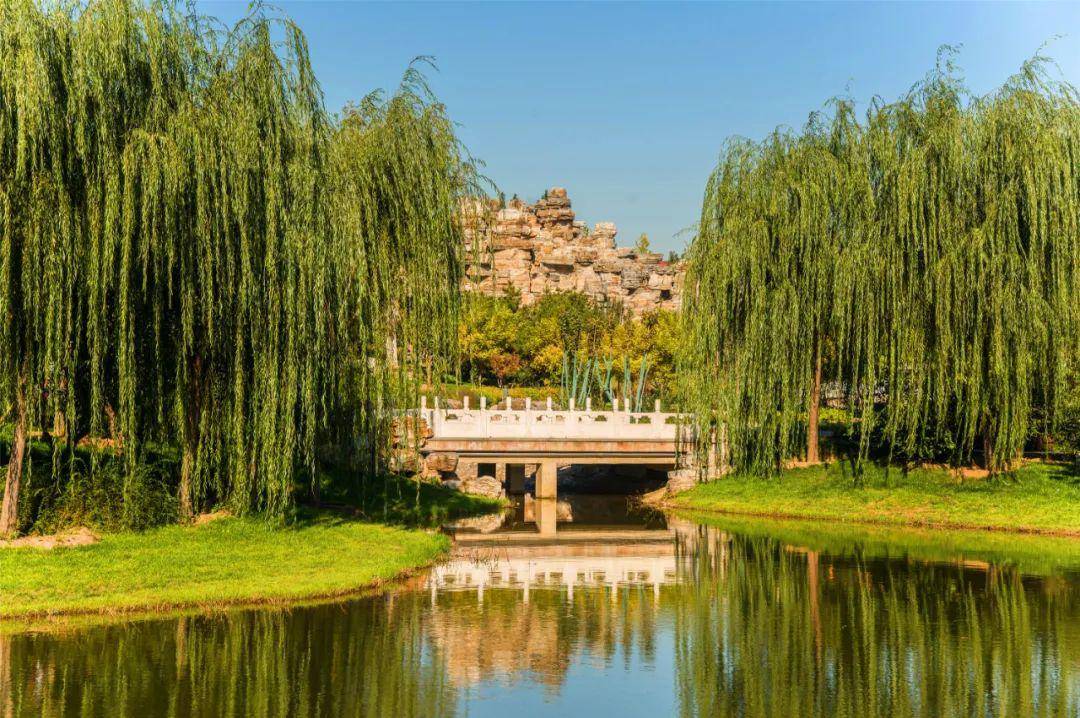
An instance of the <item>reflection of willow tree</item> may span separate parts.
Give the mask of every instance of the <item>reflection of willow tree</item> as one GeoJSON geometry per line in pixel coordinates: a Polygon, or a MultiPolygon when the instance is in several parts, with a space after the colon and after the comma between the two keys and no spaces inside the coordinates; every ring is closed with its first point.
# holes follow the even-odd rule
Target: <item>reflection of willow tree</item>
{"type": "Polygon", "coordinates": [[[773,539],[745,539],[701,530],[693,539],[684,568],[697,578],[683,587],[675,605],[677,683],[682,715],[741,716],[925,716],[1012,715],[1074,716],[1080,708],[1080,606],[1077,586],[1048,580],[1026,587],[1015,572],[991,568],[985,573],[932,565],[900,569],[895,562],[831,562],[815,554],[793,551],[773,539]]]}
{"type": "Polygon", "coordinates": [[[260,611],[130,624],[88,630],[77,635],[0,637],[0,659],[7,658],[0,681],[9,691],[0,695],[0,715],[29,716],[79,715],[140,718],[147,715],[210,716],[446,716],[455,714],[455,692],[446,679],[445,663],[427,642],[421,629],[421,602],[407,600],[389,607],[383,600],[359,601],[345,610],[336,605],[288,612],[260,611]]]}
{"type": "Polygon", "coordinates": [[[654,660],[657,615],[661,608],[650,588],[622,588],[614,602],[608,589],[577,590],[569,608],[564,592],[538,589],[525,603],[519,591],[491,590],[480,605],[474,592],[444,593],[431,608],[427,592],[411,592],[349,603],[283,611],[244,611],[216,617],[193,617],[91,628],[73,634],[0,636],[0,715],[98,715],[119,718],[158,714],[202,716],[290,715],[297,716],[453,716],[459,691],[485,680],[528,677],[556,691],[575,661],[654,660]]]}
{"type": "Polygon", "coordinates": [[[453,592],[439,596],[430,624],[433,641],[446,659],[449,676],[456,687],[463,688],[493,678],[507,676],[519,681],[527,676],[553,690],[561,686],[572,663],[579,660],[609,662],[620,659],[628,663],[633,655],[640,655],[644,661],[653,661],[657,617],[663,606],[663,598],[658,605],[650,587],[621,587],[614,602],[609,588],[578,588],[571,599],[560,589],[533,589],[527,602],[523,602],[521,589],[488,589],[481,604],[473,591],[453,592]]]}

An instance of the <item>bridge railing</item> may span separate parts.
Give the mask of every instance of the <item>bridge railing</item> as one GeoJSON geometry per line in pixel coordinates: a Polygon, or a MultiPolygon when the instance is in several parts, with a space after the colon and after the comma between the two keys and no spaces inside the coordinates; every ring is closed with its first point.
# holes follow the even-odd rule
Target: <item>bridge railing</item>
{"type": "Polygon", "coordinates": [[[422,396],[421,413],[432,430],[434,439],[587,439],[600,440],[675,441],[679,426],[679,414],[661,412],[660,402],[656,401],[653,412],[637,412],[620,410],[618,400],[607,410],[593,410],[590,399],[581,410],[571,401],[568,410],[553,409],[550,399],[544,404],[534,408],[530,399],[525,399],[525,409],[512,409],[509,398],[506,403],[488,407],[483,396],[479,408],[470,408],[469,399],[465,396],[462,408],[442,408],[436,398],[433,407],[428,407],[427,398],[422,396]]]}

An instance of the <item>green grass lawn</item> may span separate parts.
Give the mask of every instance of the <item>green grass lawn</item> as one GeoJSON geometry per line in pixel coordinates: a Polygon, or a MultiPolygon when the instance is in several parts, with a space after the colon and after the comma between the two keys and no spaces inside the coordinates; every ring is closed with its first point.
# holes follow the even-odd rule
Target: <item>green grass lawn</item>
{"type": "Polygon", "coordinates": [[[861,485],[855,485],[848,464],[836,463],[824,466],[788,470],[771,479],[735,475],[697,486],[668,500],[669,507],[736,514],[912,526],[985,529],[1043,533],[1080,537],[1080,476],[1073,466],[1029,463],[1009,478],[959,480],[943,469],[921,468],[905,473],[897,468],[868,467],[861,485]]]}
{"type": "Polygon", "coordinates": [[[333,512],[302,511],[290,524],[271,524],[259,518],[225,518],[197,526],[170,525],[141,532],[103,533],[100,542],[88,546],[52,549],[0,547],[0,619],[62,614],[155,611],[186,607],[297,600],[342,595],[368,588],[433,562],[450,547],[449,538],[432,530],[447,519],[499,510],[503,502],[470,496],[405,479],[390,477],[360,499],[349,503],[360,519],[333,512]]]}
{"type": "Polygon", "coordinates": [[[0,548],[0,618],[62,613],[152,610],[190,606],[286,600],[347,593],[382,582],[434,561],[449,545],[449,539],[435,532],[392,527],[322,513],[286,527],[273,527],[256,518],[225,518],[200,526],[169,526],[138,533],[105,534],[99,543],[82,547],[45,550],[34,548],[0,548]]]}

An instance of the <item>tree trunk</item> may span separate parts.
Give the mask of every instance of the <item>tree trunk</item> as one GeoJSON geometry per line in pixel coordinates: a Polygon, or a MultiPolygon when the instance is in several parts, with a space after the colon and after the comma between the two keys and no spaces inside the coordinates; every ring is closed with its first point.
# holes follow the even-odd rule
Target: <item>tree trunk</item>
{"type": "Polygon", "coordinates": [[[122,438],[117,427],[117,416],[115,411],[110,403],[106,403],[104,409],[108,426],[108,439],[112,442],[112,446],[116,449],[122,448],[122,438]]]}
{"type": "Polygon", "coordinates": [[[996,465],[996,459],[994,451],[992,435],[988,426],[983,432],[982,438],[983,448],[983,458],[984,468],[991,474],[995,474],[999,468],[996,465]]]}
{"type": "Polygon", "coordinates": [[[178,495],[179,503],[179,518],[181,522],[189,522],[194,516],[194,508],[192,494],[192,477],[194,469],[195,455],[194,448],[185,441],[182,452],[181,471],[178,495]]]}
{"type": "MultiPolygon", "coordinates": [[[[53,438],[62,439],[67,439],[68,429],[68,424],[66,414],[63,408],[59,408],[55,411],[51,434],[53,438]]],[[[59,382],[60,402],[60,406],[63,407],[63,402],[66,397],[68,388],[68,381],[66,377],[59,382]]]]}
{"type": "Polygon", "coordinates": [[[61,408],[55,412],[51,434],[54,439],[67,439],[67,422],[65,413],[61,408]]]}
{"type": "Polygon", "coordinates": [[[819,436],[819,422],[822,376],[822,358],[819,344],[816,352],[814,374],[809,399],[806,462],[812,464],[820,463],[819,436]]]}
{"type": "Polygon", "coordinates": [[[16,420],[10,458],[7,468],[4,496],[0,512],[0,537],[13,535],[17,532],[19,499],[27,442],[27,418],[23,385],[19,385],[16,401],[16,420]]]}
{"type": "Polygon", "coordinates": [[[200,357],[194,357],[190,363],[190,391],[183,430],[181,471],[178,497],[179,501],[180,521],[185,522],[192,520],[195,513],[193,483],[200,428],[202,388],[202,363],[200,357]]]}

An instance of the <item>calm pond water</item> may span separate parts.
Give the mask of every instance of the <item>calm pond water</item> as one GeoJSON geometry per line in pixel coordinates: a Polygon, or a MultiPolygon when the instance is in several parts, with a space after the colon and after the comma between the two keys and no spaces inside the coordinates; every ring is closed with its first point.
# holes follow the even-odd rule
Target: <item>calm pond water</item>
{"type": "Polygon", "coordinates": [[[514,716],[928,716],[1080,716],[1080,542],[1061,539],[862,530],[732,519],[707,524],[628,509],[625,498],[576,497],[558,504],[527,503],[500,517],[471,520],[456,528],[459,540],[451,561],[384,595],[316,606],[222,612],[106,625],[54,627],[45,632],[0,634],[0,716],[514,716]]]}

